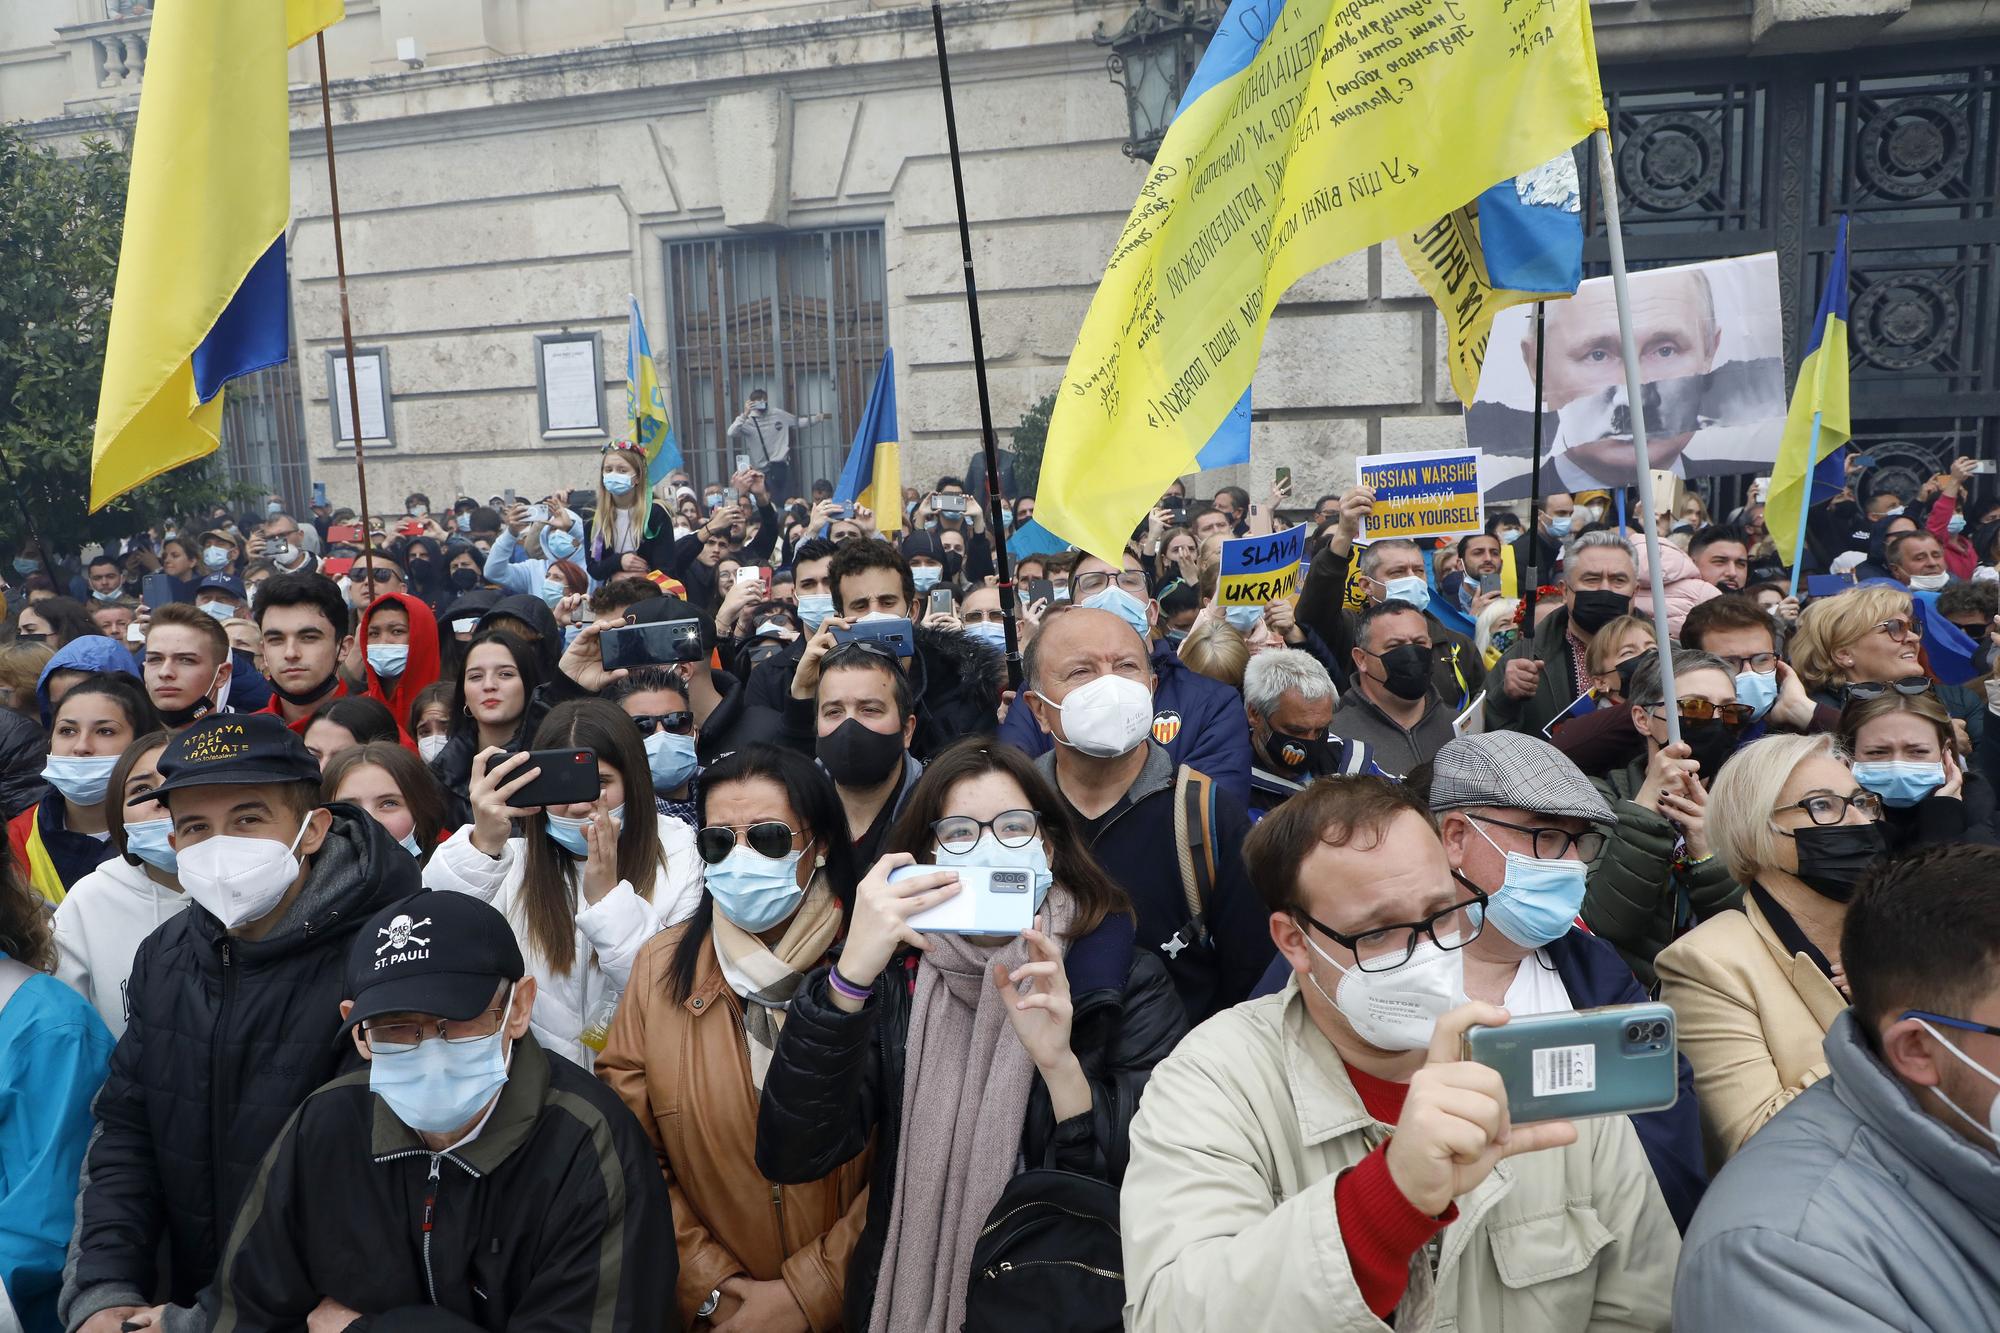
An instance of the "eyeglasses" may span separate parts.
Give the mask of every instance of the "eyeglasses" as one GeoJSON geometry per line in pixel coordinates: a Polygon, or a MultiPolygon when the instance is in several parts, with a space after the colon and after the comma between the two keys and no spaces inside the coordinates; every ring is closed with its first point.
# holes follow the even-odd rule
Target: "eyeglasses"
{"type": "Polygon", "coordinates": [[[1894,641],[1901,642],[1910,637],[1922,638],[1923,628],[1920,621],[1897,617],[1880,622],[1871,627],[1872,631],[1885,634],[1894,641]]]}
{"type": "MultiPolygon", "coordinates": [[[[1720,720],[1730,726],[1742,726],[1751,720],[1756,710],[1749,705],[1736,702],[1717,703],[1697,696],[1680,698],[1677,702],[1677,711],[1680,718],[1686,721],[1701,721],[1720,720]]],[[[1660,717],[1664,715],[1653,710],[1663,708],[1663,701],[1657,700],[1646,706],[1649,716],[1660,717]]]]}
{"type": "Polygon", "coordinates": [[[1733,674],[1740,674],[1747,670],[1761,674],[1767,674],[1773,671],[1778,660],[1778,655],[1774,652],[1765,652],[1744,656],[1719,655],[1722,661],[1729,665],[1733,674]]]}
{"type": "Polygon", "coordinates": [[[1775,808],[1773,815],[1794,809],[1804,811],[1815,826],[1830,826],[1843,822],[1848,808],[1854,808],[1872,822],[1880,818],[1882,810],[1881,797],[1872,791],[1858,790],[1846,796],[1829,793],[1814,793],[1800,801],[1775,808]]]}
{"type": "Polygon", "coordinates": [[[1953,1028],[1962,1031],[2000,1036],[2000,1027],[1975,1022],[1970,1020],[1960,1019],[1931,1012],[1911,1009],[1900,1014],[1897,1021],[1913,1018],[1953,1028]]]}
{"type": "Polygon", "coordinates": [[[1349,950],[1354,955],[1358,969],[1365,972],[1391,971],[1410,959],[1421,934],[1442,950],[1458,950],[1482,932],[1488,895],[1475,889],[1471,897],[1416,922],[1387,926],[1352,935],[1329,928],[1299,908],[1294,911],[1312,927],[1349,950]],[[1481,909],[1475,918],[1470,909],[1481,909]],[[1442,936],[1438,933],[1441,926],[1447,928],[1442,936]]]}
{"type": "Polygon", "coordinates": [[[939,847],[949,852],[963,852],[974,848],[984,831],[991,830],[1002,847],[1015,848],[1026,846],[1039,833],[1039,815],[1033,810],[1017,809],[1002,812],[989,822],[961,816],[947,817],[933,822],[931,828],[939,847]]]}
{"type": "Polygon", "coordinates": [[[697,836],[697,850],[702,860],[709,865],[720,864],[736,847],[740,840],[754,852],[769,859],[782,859],[791,851],[793,841],[800,832],[779,821],[772,820],[751,824],[741,830],[725,825],[706,826],[699,830],[697,836]]]}
{"type": "MultiPolygon", "coordinates": [[[[1114,576],[1106,571],[1093,571],[1073,576],[1070,586],[1073,600],[1080,601],[1102,592],[1114,582],[1114,576]]],[[[1142,571],[1126,571],[1115,576],[1117,586],[1136,597],[1145,598],[1149,592],[1147,577],[1142,571]]]]}
{"type": "Polygon", "coordinates": [[[502,1006],[495,1006],[470,1019],[380,1024],[363,1023],[363,1034],[371,1052],[377,1054],[396,1054],[413,1050],[424,1040],[439,1038],[451,1044],[468,1044],[492,1036],[501,1026],[496,1016],[503,1013],[502,1006]]]}
{"type": "Polygon", "coordinates": [[[652,736],[658,729],[674,735],[686,736],[692,734],[694,725],[694,714],[690,711],[683,710],[656,715],[632,715],[632,720],[643,737],[652,736]]]}
{"type": "Polygon", "coordinates": [[[1905,696],[1913,697],[1933,693],[1933,684],[1927,677],[1915,676],[1892,682],[1850,682],[1842,687],[1842,693],[1846,701],[1864,701],[1883,697],[1892,691],[1905,696]]]}
{"type": "Polygon", "coordinates": [[[1532,836],[1532,856],[1542,860],[1566,859],[1573,848],[1577,853],[1577,859],[1586,862],[1595,861],[1607,843],[1607,834],[1595,829],[1573,834],[1561,828],[1522,826],[1486,816],[1467,814],[1467,819],[1532,836]]]}

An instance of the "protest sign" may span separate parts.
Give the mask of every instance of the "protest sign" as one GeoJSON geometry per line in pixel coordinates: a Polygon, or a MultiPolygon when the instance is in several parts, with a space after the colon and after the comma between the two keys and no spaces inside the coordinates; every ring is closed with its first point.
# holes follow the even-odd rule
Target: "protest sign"
{"type": "Polygon", "coordinates": [[[1298,592],[1307,528],[1303,523],[1290,529],[1273,534],[1225,540],[1222,546],[1217,602],[1224,606],[1260,606],[1293,599],[1298,592]]]}
{"type": "Polygon", "coordinates": [[[1375,491],[1374,509],[1365,522],[1363,535],[1369,540],[1456,536],[1480,531],[1484,523],[1481,495],[1481,450],[1455,449],[1380,455],[1357,459],[1357,482],[1375,491]]]}

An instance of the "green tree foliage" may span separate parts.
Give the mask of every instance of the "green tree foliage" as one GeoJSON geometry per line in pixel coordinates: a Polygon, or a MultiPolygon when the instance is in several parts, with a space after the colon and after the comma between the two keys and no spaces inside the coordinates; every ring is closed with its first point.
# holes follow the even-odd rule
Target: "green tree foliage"
{"type": "Polygon", "coordinates": [[[1015,481],[1018,495],[1036,495],[1050,421],[1058,392],[1052,390],[1029,408],[1010,435],[1015,456],[1015,481]]]}
{"type": "Polygon", "coordinates": [[[74,155],[60,155],[27,139],[17,128],[0,125],[0,460],[0,545],[18,550],[32,534],[58,554],[121,538],[169,516],[203,510],[229,496],[214,460],[171,472],[94,516],[87,512],[93,434],[123,221],[128,161],[124,149],[104,139],[91,139],[74,155]]]}

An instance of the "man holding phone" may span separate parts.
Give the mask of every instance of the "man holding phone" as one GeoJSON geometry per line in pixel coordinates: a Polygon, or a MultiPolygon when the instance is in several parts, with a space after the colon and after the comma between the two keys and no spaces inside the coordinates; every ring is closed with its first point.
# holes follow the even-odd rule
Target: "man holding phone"
{"type": "Polygon", "coordinates": [[[1132,1130],[1132,1154],[1122,1191],[1127,1327],[1137,1332],[1237,1326],[1254,1298],[1261,1327],[1349,1330],[1455,1322],[1466,1333],[1516,1328],[1572,1333],[1603,1327],[1600,1311],[1621,1310],[1628,1328],[1666,1329],[1679,1236],[1628,1118],[1511,1125],[1501,1075],[1462,1058],[1463,1036],[1472,1025],[1504,1026],[1508,1012],[1485,1002],[1462,1003],[1462,949],[1482,931],[1484,896],[1456,881],[1430,813],[1409,787],[1375,777],[1316,783],[1265,818],[1246,841],[1245,859],[1270,911],[1269,933],[1293,972],[1283,991],[1236,1007],[1196,1030],[1154,1071],[1132,1130]],[[1584,1213],[1594,1228],[1537,1225],[1584,1213]]]}
{"type": "Polygon", "coordinates": [[[763,474],[771,495],[782,501],[789,493],[791,450],[800,428],[831,419],[832,414],[827,412],[811,413],[801,417],[771,406],[766,389],[753,388],[743,410],[728,428],[728,442],[732,451],[748,456],[750,467],[763,474]]]}

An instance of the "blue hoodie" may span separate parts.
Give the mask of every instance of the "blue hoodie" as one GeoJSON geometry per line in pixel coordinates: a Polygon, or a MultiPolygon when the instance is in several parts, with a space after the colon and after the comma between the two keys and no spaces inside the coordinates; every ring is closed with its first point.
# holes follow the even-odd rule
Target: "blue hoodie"
{"type": "Polygon", "coordinates": [[[115,672],[141,678],[131,650],[117,641],[103,635],[90,635],[73,639],[56,651],[44,668],[37,682],[36,693],[44,729],[50,725],[53,711],[48,695],[48,680],[56,671],[115,672]]]}

